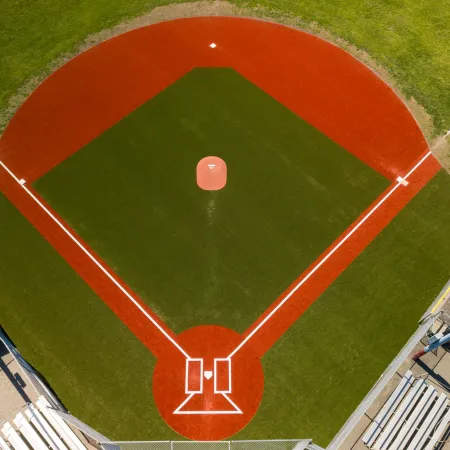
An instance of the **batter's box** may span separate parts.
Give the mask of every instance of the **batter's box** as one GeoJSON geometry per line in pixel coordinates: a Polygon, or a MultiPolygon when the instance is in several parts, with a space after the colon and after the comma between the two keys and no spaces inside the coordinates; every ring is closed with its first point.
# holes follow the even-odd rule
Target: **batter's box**
{"type": "Polygon", "coordinates": [[[186,360],[185,387],[185,392],[187,397],[175,410],[173,414],[197,415],[200,414],[244,414],[241,410],[231,399],[227,394],[232,393],[232,385],[231,360],[224,358],[214,358],[214,371],[205,371],[203,358],[191,358],[186,360]],[[213,377],[213,383],[204,383],[204,379],[209,380],[213,377]]]}
{"type": "Polygon", "coordinates": [[[221,358],[214,358],[214,393],[227,394],[232,393],[232,380],[231,363],[231,359],[221,358]]]}
{"type": "Polygon", "coordinates": [[[185,390],[186,394],[195,394],[203,392],[203,358],[193,358],[191,359],[186,359],[185,390]]]}

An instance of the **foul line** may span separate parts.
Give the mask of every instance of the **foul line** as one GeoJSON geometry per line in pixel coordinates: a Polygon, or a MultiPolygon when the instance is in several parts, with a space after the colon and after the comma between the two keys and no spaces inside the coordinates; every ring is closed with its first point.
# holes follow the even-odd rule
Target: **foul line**
{"type": "Polygon", "coordinates": [[[399,181],[357,224],[354,228],[337,243],[335,247],[326,254],[313,268],[286,296],[258,325],[239,345],[227,358],[233,357],[264,325],[292,296],[302,285],[306,283],[317,270],[346,242],[367,220],[402,184],[431,154],[429,150],[422,158],[402,179],[402,181],[399,181]]]}
{"type": "Polygon", "coordinates": [[[104,267],[101,263],[97,261],[94,257],[64,226],[41,202],[14,174],[1,160],[0,164],[4,169],[17,183],[40,207],[62,230],[89,258],[116,286],[152,323],[186,358],[190,359],[190,357],[180,345],[156,322],[134,298],[126,291],[104,267]]]}

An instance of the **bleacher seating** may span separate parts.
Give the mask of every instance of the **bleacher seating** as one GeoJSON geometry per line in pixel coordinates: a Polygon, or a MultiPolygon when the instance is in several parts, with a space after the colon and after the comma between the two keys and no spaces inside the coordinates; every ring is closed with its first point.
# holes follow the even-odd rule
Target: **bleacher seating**
{"type": "Polygon", "coordinates": [[[46,398],[42,396],[36,401],[36,406],[29,404],[25,407],[10,421],[3,424],[0,431],[2,437],[0,437],[0,450],[50,450],[87,450],[87,448],[70,428],[52,409],[46,398]]]}
{"type": "Polygon", "coordinates": [[[368,428],[362,439],[364,443],[368,448],[376,450],[432,450],[447,427],[450,421],[450,404],[449,399],[445,393],[440,393],[430,384],[421,379],[415,379],[409,370],[404,376],[395,390],[388,399],[368,428]]]}

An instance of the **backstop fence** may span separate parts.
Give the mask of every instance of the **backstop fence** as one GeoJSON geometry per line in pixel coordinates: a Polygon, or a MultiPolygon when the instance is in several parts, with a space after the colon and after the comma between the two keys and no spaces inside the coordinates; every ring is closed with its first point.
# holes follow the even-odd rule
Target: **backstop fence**
{"type": "Polygon", "coordinates": [[[285,439],[281,440],[243,440],[221,441],[137,441],[133,442],[129,441],[101,443],[103,450],[322,450],[324,449],[313,443],[311,439],[285,439]]]}

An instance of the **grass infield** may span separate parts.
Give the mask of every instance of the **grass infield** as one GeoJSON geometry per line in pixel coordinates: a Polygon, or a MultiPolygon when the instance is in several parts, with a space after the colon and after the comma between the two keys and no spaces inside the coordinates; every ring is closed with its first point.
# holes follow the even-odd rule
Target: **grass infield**
{"type": "Polygon", "coordinates": [[[224,325],[242,333],[390,184],[387,180],[231,69],[194,69],[34,183],[39,192],[74,228],[77,233],[177,332],[202,324],[224,325]],[[194,178],[197,162],[212,153],[224,159],[228,167],[228,180],[225,190],[208,192],[199,189],[194,178]]]}

